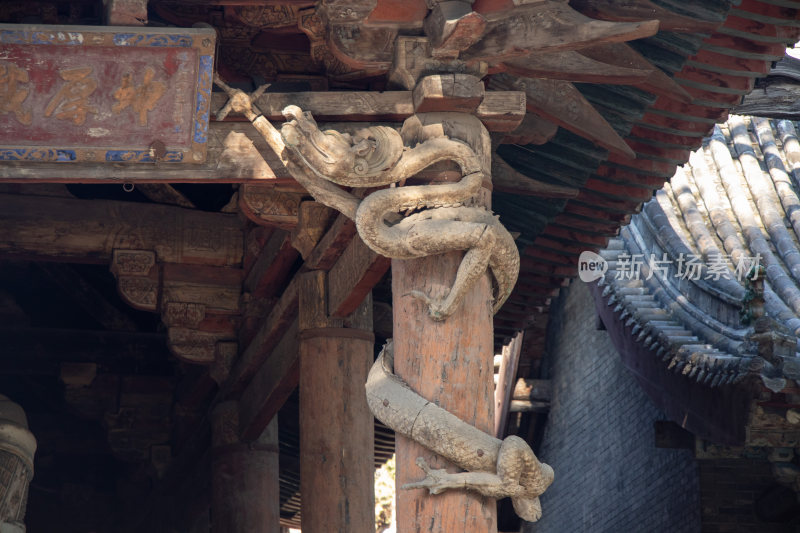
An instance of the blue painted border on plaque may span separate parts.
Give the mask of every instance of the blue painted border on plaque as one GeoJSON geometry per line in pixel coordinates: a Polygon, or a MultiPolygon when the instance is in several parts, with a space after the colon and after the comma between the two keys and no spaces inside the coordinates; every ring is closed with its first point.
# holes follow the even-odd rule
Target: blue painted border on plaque
{"type": "Polygon", "coordinates": [[[202,144],[207,142],[207,134],[209,125],[210,113],[210,104],[213,74],[213,56],[209,55],[200,56],[198,71],[197,90],[197,96],[195,114],[193,139],[195,143],[202,144]]]}
{"type": "MultiPolygon", "coordinates": [[[[156,162],[150,150],[108,150],[105,154],[105,160],[109,162],[156,162]]],[[[179,162],[183,160],[183,152],[177,151],[167,151],[164,156],[160,161],[167,162],[179,162]]]]}
{"type": "Polygon", "coordinates": [[[75,150],[59,149],[35,148],[0,148],[0,161],[54,161],[59,162],[74,161],[78,158],[75,150]]]}
{"type": "Polygon", "coordinates": [[[84,45],[83,33],[79,32],[70,32],[68,31],[56,32],[21,30],[0,30],[0,43],[7,44],[52,45],[84,45]],[[59,35],[68,37],[68,39],[59,38],[59,35]]]}
{"type": "Polygon", "coordinates": [[[113,35],[113,41],[116,46],[177,47],[192,47],[193,43],[193,39],[191,35],[181,34],[176,35],[160,34],[119,33],[113,35]]]}

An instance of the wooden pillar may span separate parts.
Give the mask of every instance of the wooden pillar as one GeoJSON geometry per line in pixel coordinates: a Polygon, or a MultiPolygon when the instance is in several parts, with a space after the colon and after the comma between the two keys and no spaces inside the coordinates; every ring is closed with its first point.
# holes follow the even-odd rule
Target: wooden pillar
{"type": "Polygon", "coordinates": [[[239,441],[238,406],[233,400],[217,405],[212,414],[212,533],[250,533],[254,532],[277,533],[281,532],[279,509],[279,458],[277,417],[273,419],[259,438],[252,442],[239,441]]]}
{"type": "MultiPolygon", "coordinates": [[[[434,297],[443,297],[453,284],[463,253],[453,252],[414,260],[392,260],[392,269],[394,360],[395,373],[407,382],[414,391],[488,434],[494,434],[493,403],[493,338],[492,301],[489,274],[485,274],[471,289],[456,312],[444,321],[436,322],[429,317],[427,306],[408,295],[411,290],[420,290],[434,297]]],[[[496,533],[496,501],[467,491],[449,490],[434,496],[424,489],[408,490],[399,489],[405,483],[420,481],[425,475],[415,462],[418,457],[423,457],[432,468],[447,468],[452,472],[460,471],[448,462],[407,438],[397,436],[396,444],[397,528],[398,533],[496,533]]],[[[460,123],[459,114],[448,113],[442,128],[451,138],[462,138],[475,148],[487,144],[479,139],[488,137],[487,131],[468,116],[460,123]],[[458,137],[460,131],[470,138],[458,137]]],[[[423,123],[430,124],[435,116],[422,117],[423,123]]],[[[482,197],[488,207],[490,195],[485,191],[482,197]]],[[[490,153],[479,153],[487,164],[490,153]]]]}
{"type": "Polygon", "coordinates": [[[321,270],[302,274],[299,287],[300,417],[300,457],[303,533],[371,533],[375,530],[374,507],[374,431],[373,418],[367,406],[364,388],[368,371],[374,359],[374,339],[372,331],[372,297],[368,295],[357,310],[346,319],[329,318],[327,307],[327,274],[321,270]]]}

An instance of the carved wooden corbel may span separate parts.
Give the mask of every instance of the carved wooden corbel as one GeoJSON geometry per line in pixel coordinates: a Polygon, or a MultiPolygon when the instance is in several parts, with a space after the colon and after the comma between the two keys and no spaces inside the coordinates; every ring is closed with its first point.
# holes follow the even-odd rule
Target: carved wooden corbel
{"type": "Polygon", "coordinates": [[[428,37],[399,36],[394,46],[394,56],[388,79],[390,86],[411,90],[416,86],[418,81],[426,75],[450,73],[470,74],[480,79],[487,75],[489,65],[484,61],[473,61],[469,63],[456,59],[438,58],[432,56],[432,46],[428,37]]]}
{"type": "Polygon", "coordinates": [[[282,192],[269,185],[253,184],[243,184],[239,190],[239,206],[243,214],[252,221],[260,225],[274,226],[284,229],[291,229],[298,225],[299,206],[303,195],[296,193],[282,192]]]}
{"type": "Polygon", "coordinates": [[[159,298],[159,269],[156,263],[155,252],[144,250],[120,250],[114,249],[112,257],[111,271],[116,278],[119,293],[123,300],[135,309],[154,312],[158,310],[159,298]]]}
{"type": "Polygon", "coordinates": [[[335,211],[318,202],[312,201],[302,201],[299,208],[298,221],[297,226],[292,230],[291,237],[292,246],[299,252],[305,260],[325,233],[331,220],[335,215],[335,211]]]}
{"type": "Polygon", "coordinates": [[[118,290],[125,302],[137,309],[153,312],[160,312],[162,320],[167,327],[167,345],[171,352],[181,360],[192,363],[209,364],[215,362],[216,343],[235,339],[237,334],[239,307],[239,298],[241,291],[241,270],[237,269],[168,263],[158,264],[155,251],[141,250],[114,250],[111,271],[117,279],[118,290]]]}

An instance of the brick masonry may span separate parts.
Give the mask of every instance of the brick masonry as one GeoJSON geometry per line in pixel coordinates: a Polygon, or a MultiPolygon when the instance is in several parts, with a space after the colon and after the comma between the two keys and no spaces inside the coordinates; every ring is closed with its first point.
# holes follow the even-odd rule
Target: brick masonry
{"type": "Polygon", "coordinates": [[[697,464],[689,450],[658,449],[654,444],[654,421],[665,419],[663,414],[654,406],[622,363],[606,332],[597,330],[594,303],[585,284],[576,279],[553,305],[548,332],[548,343],[545,370],[553,381],[552,405],[538,456],[555,469],[555,482],[542,497],[543,517],[537,524],[527,524],[522,530],[528,533],[619,532],[696,532],[701,530],[701,507],[697,464]]]}

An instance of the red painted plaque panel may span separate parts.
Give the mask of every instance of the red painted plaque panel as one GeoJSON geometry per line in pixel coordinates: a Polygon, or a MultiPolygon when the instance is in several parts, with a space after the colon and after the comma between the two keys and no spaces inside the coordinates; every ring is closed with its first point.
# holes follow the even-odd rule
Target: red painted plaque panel
{"type": "Polygon", "coordinates": [[[27,161],[68,162],[89,161],[125,162],[170,162],[199,163],[204,161],[206,153],[215,33],[213,29],[0,25],[0,161],[27,161]]]}

